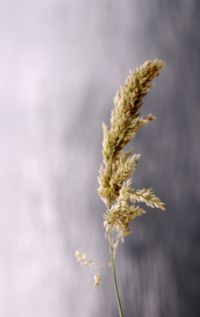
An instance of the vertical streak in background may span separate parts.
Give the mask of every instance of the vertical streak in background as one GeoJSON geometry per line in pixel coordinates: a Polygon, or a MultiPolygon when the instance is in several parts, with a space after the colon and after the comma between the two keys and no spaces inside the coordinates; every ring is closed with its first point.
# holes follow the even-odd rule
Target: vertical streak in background
{"type": "Polygon", "coordinates": [[[102,225],[103,206],[96,193],[97,183],[96,176],[101,157],[101,122],[108,121],[115,91],[123,81],[129,69],[138,65],[146,59],[158,57],[166,60],[167,68],[146,100],[145,113],[154,112],[159,120],[144,128],[134,142],[135,150],[142,154],[142,161],[135,178],[139,187],[152,186],[167,204],[168,213],[150,212],[133,224],[133,235],[127,240],[119,254],[118,270],[126,317],[199,316],[199,280],[200,255],[198,250],[199,240],[199,159],[200,155],[197,140],[199,133],[199,104],[198,100],[199,66],[199,1],[138,0],[108,1],[11,1],[0,1],[0,57],[0,101],[1,179],[0,202],[0,315],[8,317],[103,316],[117,316],[109,272],[104,276],[102,287],[94,292],[92,288],[92,275],[77,265],[73,257],[76,247],[102,262],[107,257],[102,225]]]}

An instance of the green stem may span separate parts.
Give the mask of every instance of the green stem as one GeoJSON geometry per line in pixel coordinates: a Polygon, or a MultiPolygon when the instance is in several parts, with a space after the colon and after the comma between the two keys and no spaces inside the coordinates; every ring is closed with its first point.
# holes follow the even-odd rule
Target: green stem
{"type": "Polygon", "coordinates": [[[108,243],[110,244],[111,264],[112,262],[112,271],[113,283],[115,294],[117,304],[119,315],[120,317],[124,317],[124,316],[123,312],[120,298],[119,293],[117,281],[116,275],[115,260],[114,252],[113,247],[111,244],[112,243],[108,243]]]}

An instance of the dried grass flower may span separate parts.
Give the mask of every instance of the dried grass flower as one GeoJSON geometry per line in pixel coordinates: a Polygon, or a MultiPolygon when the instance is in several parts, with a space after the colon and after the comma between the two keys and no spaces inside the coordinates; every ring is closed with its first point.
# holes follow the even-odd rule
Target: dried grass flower
{"type": "Polygon", "coordinates": [[[104,224],[107,236],[117,232],[117,239],[122,239],[130,233],[129,224],[134,218],[143,214],[144,210],[135,203],[144,203],[153,208],[165,209],[164,204],[154,193],[152,189],[144,189],[136,190],[131,187],[131,177],[140,159],[140,155],[133,153],[133,150],[124,150],[125,146],[133,139],[140,128],[156,118],[151,114],[141,118],[139,111],[143,103],[143,99],[149,91],[152,86],[152,82],[155,77],[159,75],[164,66],[163,62],[159,60],[147,61],[128,76],[123,86],[120,87],[114,99],[114,108],[111,114],[110,129],[103,123],[103,142],[102,147],[103,165],[100,166],[98,179],[99,183],[98,193],[104,202],[107,208],[104,215],[105,220],[104,224]]]}
{"type": "MultiPolygon", "coordinates": [[[[154,59],[146,62],[134,71],[130,72],[124,84],[119,88],[114,99],[114,108],[111,113],[110,126],[103,124],[103,137],[102,148],[103,164],[100,165],[98,179],[99,186],[98,193],[105,204],[104,221],[105,235],[108,241],[111,258],[109,265],[111,265],[113,280],[119,316],[124,317],[117,284],[115,262],[116,251],[120,241],[123,241],[126,236],[130,234],[130,224],[133,219],[144,214],[145,210],[139,205],[143,203],[150,207],[165,210],[165,205],[155,194],[151,188],[135,189],[132,185],[132,176],[137,166],[141,155],[134,153],[133,149],[124,149],[129,142],[133,139],[140,128],[155,119],[155,115],[149,114],[144,117],[140,116],[140,109],[143,104],[143,100],[151,88],[153,80],[159,75],[164,66],[164,62],[160,60],[154,59]]],[[[97,268],[94,278],[94,288],[98,287],[101,281],[99,270],[103,268],[83,254],[76,250],[76,259],[83,265],[97,268]]]]}

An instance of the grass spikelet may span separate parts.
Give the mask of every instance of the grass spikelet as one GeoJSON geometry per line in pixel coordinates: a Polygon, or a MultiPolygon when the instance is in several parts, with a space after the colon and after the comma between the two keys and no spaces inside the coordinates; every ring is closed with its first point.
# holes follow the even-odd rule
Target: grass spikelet
{"type": "Polygon", "coordinates": [[[85,253],[81,253],[81,252],[77,250],[75,253],[75,256],[78,262],[82,265],[90,267],[95,265],[95,262],[93,260],[89,259],[85,253]]]}
{"type": "Polygon", "coordinates": [[[165,209],[165,204],[156,196],[151,188],[149,189],[147,188],[146,190],[145,188],[143,189],[137,190],[132,192],[130,195],[130,200],[134,202],[140,202],[144,203],[148,206],[154,208],[158,208],[164,211],[165,209]]]}
{"type": "Polygon", "coordinates": [[[99,287],[99,286],[101,282],[101,280],[99,272],[98,272],[94,275],[93,284],[94,289],[95,288],[99,287]]]}

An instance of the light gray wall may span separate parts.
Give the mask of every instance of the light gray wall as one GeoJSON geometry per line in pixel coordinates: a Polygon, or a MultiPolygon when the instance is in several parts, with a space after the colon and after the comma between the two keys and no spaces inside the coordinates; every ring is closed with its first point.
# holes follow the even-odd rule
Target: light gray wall
{"type": "Polygon", "coordinates": [[[200,8],[198,0],[131,0],[86,0],[82,1],[54,0],[27,1],[1,0],[0,5],[0,138],[1,146],[0,171],[0,316],[5,317],[68,317],[117,316],[109,271],[104,275],[101,288],[93,292],[92,285],[92,273],[75,263],[73,254],[77,248],[86,252],[92,257],[103,262],[108,254],[102,223],[103,205],[96,193],[98,167],[101,160],[102,120],[108,124],[114,93],[127,75],[128,71],[150,58],[163,58],[168,66],[156,83],[155,87],[145,101],[144,113],[153,112],[159,119],[144,128],[133,142],[135,150],[143,156],[135,177],[138,187],[153,187],[158,195],[167,203],[167,214],[150,210],[147,214],[134,222],[132,227],[133,235],[127,238],[118,255],[118,274],[126,317],[199,317],[199,279],[200,275],[199,228],[200,151],[199,146],[200,120],[199,89],[200,72],[199,53],[199,26],[200,8]]]}

